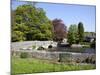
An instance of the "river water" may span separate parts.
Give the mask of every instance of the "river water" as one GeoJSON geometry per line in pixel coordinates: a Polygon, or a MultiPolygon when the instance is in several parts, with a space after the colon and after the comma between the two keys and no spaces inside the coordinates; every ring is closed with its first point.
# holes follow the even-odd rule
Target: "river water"
{"type": "Polygon", "coordinates": [[[52,52],[53,50],[54,52],[58,51],[59,53],[59,51],[66,52],[71,52],[84,53],[94,53],[95,54],[96,53],[96,49],[92,48],[72,48],[60,47],[62,48],[58,47],[53,48],[47,50],[52,52]]]}

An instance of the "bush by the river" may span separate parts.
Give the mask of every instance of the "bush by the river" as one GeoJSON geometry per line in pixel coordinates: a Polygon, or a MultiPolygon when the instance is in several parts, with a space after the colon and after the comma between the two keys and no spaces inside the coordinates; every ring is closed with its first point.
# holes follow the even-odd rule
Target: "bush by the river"
{"type": "Polygon", "coordinates": [[[20,54],[20,58],[28,58],[28,53],[27,52],[23,52],[20,54]]]}
{"type": "Polygon", "coordinates": [[[96,62],[93,57],[89,58],[88,56],[84,61],[81,62],[85,63],[88,63],[95,64],[96,62]]]}
{"type": "Polygon", "coordinates": [[[37,47],[34,45],[33,44],[32,49],[35,49],[37,47]]]}
{"type": "Polygon", "coordinates": [[[91,48],[95,48],[96,46],[96,42],[94,40],[90,45],[91,48]]]}

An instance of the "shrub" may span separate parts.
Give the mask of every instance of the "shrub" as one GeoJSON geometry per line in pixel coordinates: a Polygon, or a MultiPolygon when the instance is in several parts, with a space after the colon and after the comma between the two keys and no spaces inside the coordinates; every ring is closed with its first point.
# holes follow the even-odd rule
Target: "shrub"
{"type": "Polygon", "coordinates": [[[27,58],[28,57],[28,53],[27,52],[23,52],[20,54],[20,58],[27,58]]]}
{"type": "Polygon", "coordinates": [[[91,64],[95,64],[96,62],[94,57],[91,57],[90,62],[91,64]]]}
{"type": "Polygon", "coordinates": [[[88,56],[85,60],[86,63],[90,63],[90,59],[91,60],[88,56]]]}
{"type": "Polygon", "coordinates": [[[90,45],[90,42],[82,42],[79,44],[84,45],[90,45]]]}
{"type": "Polygon", "coordinates": [[[35,49],[37,47],[34,45],[33,44],[32,49],[35,49]]]}
{"type": "Polygon", "coordinates": [[[90,45],[84,45],[83,48],[90,48],[90,45]]]}
{"type": "Polygon", "coordinates": [[[95,48],[96,46],[95,41],[93,41],[90,45],[91,48],[95,48]]]}
{"type": "Polygon", "coordinates": [[[70,55],[71,56],[72,55],[68,54],[61,54],[63,53],[59,54],[58,62],[63,62],[70,63],[71,61],[70,55]]]}
{"type": "Polygon", "coordinates": [[[96,64],[96,61],[95,60],[91,63],[96,64]]]}
{"type": "Polygon", "coordinates": [[[87,57],[84,61],[84,63],[88,63],[95,64],[96,62],[94,58],[92,56],[91,58],[87,57]]]}
{"type": "Polygon", "coordinates": [[[76,63],[80,63],[82,61],[78,58],[77,57],[76,63]]]}

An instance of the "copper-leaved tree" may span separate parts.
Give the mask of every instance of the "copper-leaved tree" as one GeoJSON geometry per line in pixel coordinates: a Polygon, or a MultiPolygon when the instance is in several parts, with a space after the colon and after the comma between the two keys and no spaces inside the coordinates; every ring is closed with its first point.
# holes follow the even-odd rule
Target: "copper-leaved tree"
{"type": "Polygon", "coordinates": [[[55,19],[52,21],[53,27],[53,31],[54,35],[53,39],[56,41],[60,41],[60,42],[65,38],[67,37],[67,26],[65,26],[65,25],[61,19],[55,19]]]}

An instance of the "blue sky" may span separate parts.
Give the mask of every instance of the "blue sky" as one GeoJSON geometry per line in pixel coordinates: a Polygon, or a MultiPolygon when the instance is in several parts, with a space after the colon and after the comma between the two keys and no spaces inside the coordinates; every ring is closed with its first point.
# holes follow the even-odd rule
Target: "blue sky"
{"type": "MultiPolygon", "coordinates": [[[[85,31],[94,32],[95,32],[95,25],[96,27],[95,18],[95,12],[96,14],[95,8],[96,10],[95,6],[81,5],[77,5],[65,4],[61,4],[47,3],[38,3],[37,2],[36,7],[40,7],[43,8],[46,13],[47,17],[51,20],[56,19],[54,18],[62,19],[66,26],[69,28],[70,25],[73,24],[78,24],[79,22],[83,22],[85,30],[85,31]]],[[[12,8],[15,9],[16,9],[16,7],[20,5],[25,4],[25,2],[22,2],[18,1],[20,2],[13,1],[12,8]]]]}

